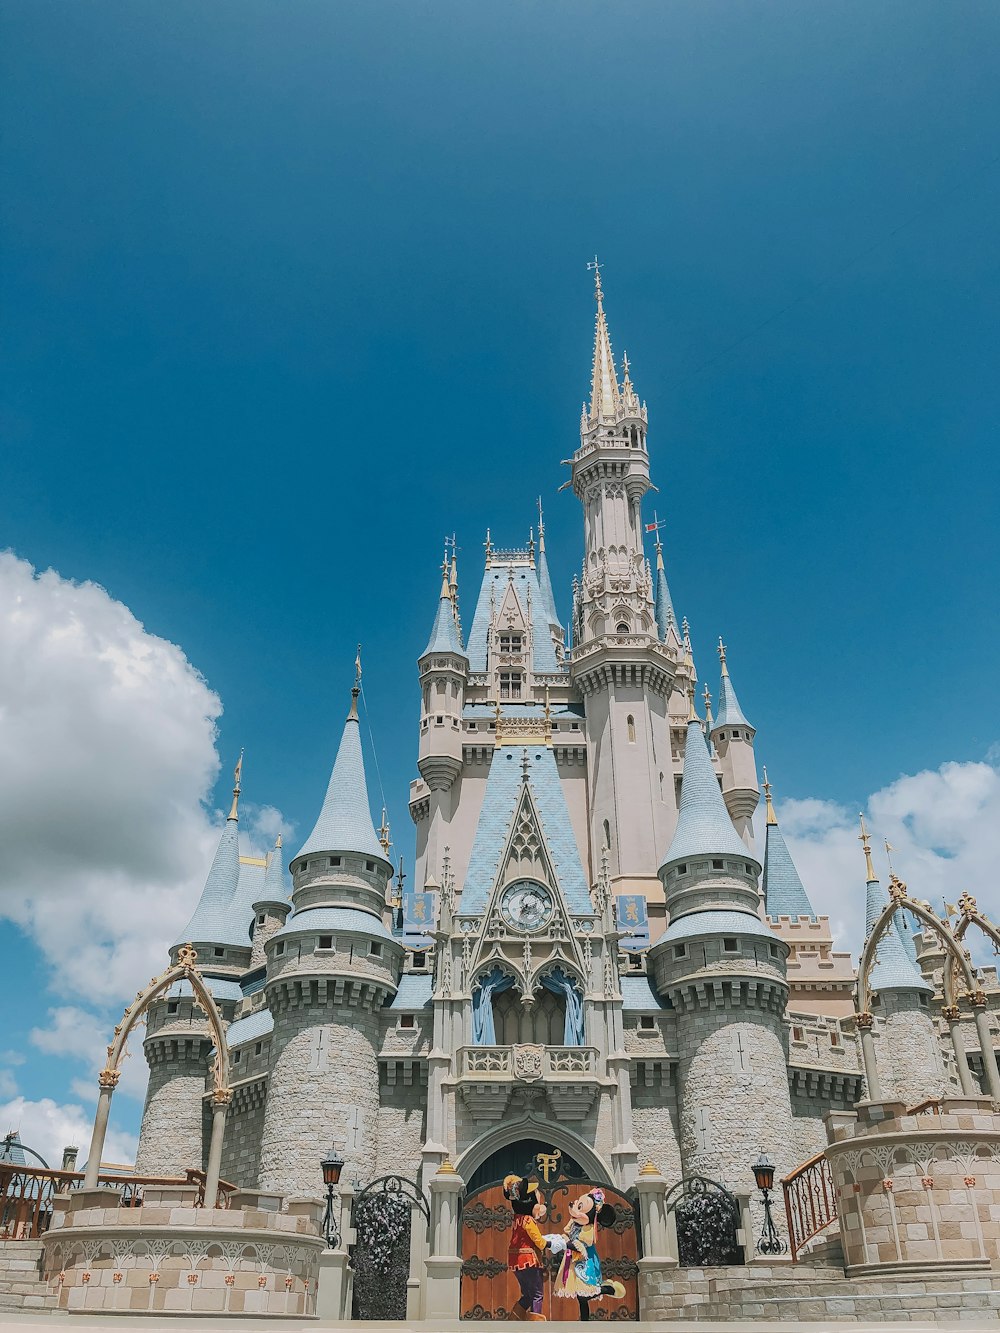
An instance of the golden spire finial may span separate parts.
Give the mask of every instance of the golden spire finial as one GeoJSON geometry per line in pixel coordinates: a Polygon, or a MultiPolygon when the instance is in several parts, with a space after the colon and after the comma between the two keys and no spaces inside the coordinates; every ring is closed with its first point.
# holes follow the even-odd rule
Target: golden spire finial
{"type": "Polygon", "coordinates": [[[866,876],[869,883],[876,882],[877,878],[872,861],[870,847],[870,838],[865,823],[863,813],[859,813],[859,817],[861,832],[859,836],[859,840],[862,844],[866,862],[866,876]]]}
{"type": "Polygon", "coordinates": [[[382,818],[381,825],[378,831],[379,841],[382,847],[386,857],[388,860],[391,845],[390,830],[387,818],[386,806],[382,806],[382,818]]]}
{"type": "Polygon", "coordinates": [[[717,649],[720,660],[721,668],[721,675],[728,676],[727,660],[726,655],[726,647],[720,635],[717,649]]]}
{"type": "Polygon", "coordinates": [[[234,771],[234,782],[232,806],[228,818],[229,821],[238,821],[238,802],[241,791],[241,776],[244,751],[241,746],[240,756],[234,771]]]}
{"type": "Polygon", "coordinates": [[[887,861],[890,873],[890,878],[894,875],[894,870],[891,858],[891,854],[895,849],[886,838],[884,844],[887,861]]]}
{"type": "Polygon", "coordinates": [[[762,786],[765,795],[766,813],[766,824],[777,826],[777,821],[771,797],[771,785],[768,780],[766,766],[763,770],[764,779],[762,786]]]}

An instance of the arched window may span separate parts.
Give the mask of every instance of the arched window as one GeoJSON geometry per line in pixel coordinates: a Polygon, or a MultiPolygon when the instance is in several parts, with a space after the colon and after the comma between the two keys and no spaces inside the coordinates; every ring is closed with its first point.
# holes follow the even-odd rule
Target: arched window
{"type": "Polygon", "coordinates": [[[609,822],[606,818],[603,822],[604,846],[610,849],[611,844],[610,833],[610,826],[609,822]]]}
{"type": "Polygon", "coordinates": [[[616,627],[616,632],[621,635],[627,635],[629,632],[629,628],[628,624],[624,622],[619,622],[616,627]]]}
{"type": "Polygon", "coordinates": [[[660,799],[662,803],[664,800],[664,776],[663,772],[659,772],[659,783],[660,799]]]}
{"type": "Polygon", "coordinates": [[[627,720],[628,741],[633,745],[636,741],[636,734],[635,721],[633,715],[628,715],[627,720]]]}

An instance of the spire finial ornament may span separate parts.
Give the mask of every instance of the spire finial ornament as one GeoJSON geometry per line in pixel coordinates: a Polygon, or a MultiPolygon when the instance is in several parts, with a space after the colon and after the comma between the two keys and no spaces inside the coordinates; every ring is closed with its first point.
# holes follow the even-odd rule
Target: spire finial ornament
{"type": "Polygon", "coordinates": [[[616,422],[621,416],[621,398],[603,304],[603,292],[600,274],[601,266],[596,256],[587,266],[595,275],[595,295],[597,307],[592,373],[591,395],[587,425],[592,428],[602,422],[616,422]]]}
{"type": "Polygon", "coordinates": [[[279,832],[277,836],[275,846],[275,850],[281,850],[283,843],[283,835],[279,832]]]}
{"type": "Polygon", "coordinates": [[[721,673],[724,677],[728,675],[728,671],[726,654],[727,650],[722,638],[720,635],[717,649],[720,660],[721,668],[721,673]]]}
{"type": "Polygon", "coordinates": [[[491,532],[489,527],[487,530],[484,545],[486,561],[486,566],[489,567],[492,562],[492,551],[491,532]]]}
{"type": "Polygon", "coordinates": [[[871,856],[870,843],[870,837],[866,827],[863,813],[859,813],[860,829],[859,841],[861,842],[866,860],[866,870],[867,882],[872,883],[877,882],[877,878],[874,868],[871,856]]]}
{"type": "Polygon", "coordinates": [[[530,764],[527,747],[522,750],[522,758],[521,762],[522,770],[522,782],[527,783],[529,779],[529,774],[530,764]]]}
{"type": "Polygon", "coordinates": [[[771,797],[771,785],[768,779],[766,765],[763,770],[763,779],[762,788],[765,794],[766,814],[766,824],[777,826],[777,821],[771,797]]]}
{"type": "Polygon", "coordinates": [[[706,726],[708,730],[711,730],[713,720],[712,711],[712,695],[706,682],[703,692],[703,699],[706,715],[706,726]]]}
{"type": "Polygon", "coordinates": [[[232,805],[227,821],[238,821],[238,803],[241,790],[241,780],[242,766],[244,755],[244,749],[241,747],[240,755],[234,771],[234,781],[232,805]]]}
{"type": "Polygon", "coordinates": [[[541,496],[538,496],[537,502],[538,514],[538,521],[539,555],[545,555],[545,533],[542,502],[541,496]]]}
{"type": "Polygon", "coordinates": [[[383,849],[387,860],[389,859],[389,850],[392,845],[390,835],[390,829],[387,817],[386,807],[382,806],[382,818],[380,827],[378,831],[379,841],[383,849]]]}
{"type": "Polygon", "coordinates": [[[355,662],[355,680],[351,691],[352,701],[348,716],[348,720],[358,720],[357,702],[361,689],[362,670],[361,661],[361,644],[359,643],[357,647],[357,652],[355,662]]]}
{"type": "Polygon", "coordinates": [[[688,721],[698,721],[695,705],[695,682],[693,678],[689,681],[687,689],[689,705],[688,721]]]}

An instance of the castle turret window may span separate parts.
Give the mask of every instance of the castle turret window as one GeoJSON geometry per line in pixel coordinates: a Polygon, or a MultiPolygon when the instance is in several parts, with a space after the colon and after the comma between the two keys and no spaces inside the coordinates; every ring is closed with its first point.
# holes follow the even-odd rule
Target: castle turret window
{"type": "Polygon", "coordinates": [[[728,937],[723,939],[723,951],[734,953],[739,952],[739,943],[737,939],[728,937]]]}
{"type": "Polygon", "coordinates": [[[382,953],[382,944],[379,942],[372,942],[370,945],[369,952],[371,956],[379,957],[382,953]]]}
{"type": "Polygon", "coordinates": [[[628,715],[627,720],[627,731],[629,744],[630,743],[634,744],[636,740],[636,734],[635,721],[633,715],[628,715]]]}
{"type": "Polygon", "coordinates": [[[318,948],[322,950],[330,950],[333,946],[333,939],[332,935],[321,935],[318,939],[318,948]]]}
{"type": "Polygon", "coordinates": [[[412,1014],[404,1014],[400,1016],[399,1025],[400,1028],[411,1029],[415,1027],[415,1016],[412,1014]]]}
{"type": "Polygon", "coordinates": [[[179,1009],[179,1002],[175,1000],[168,1002],[167,1009],[167,1014],[176,1014],[179,1009]]]}
{"type": "Polygon", "coordinates": [[[724,866],[724,862],[720,859],[713,859],[712,864],[712,868],[721,870],[724,866]]]}
{"type": "Polygon", "coordinates": [[[219,958],[224,957],[225,952],[224,948],[216,947],[213,951],[214,957],[219,958]]]}
{"type": "Polygon", "coordinates": [[[640,1030],[651,1031],[655,1029],[655,1019],[653,1015],[641,1015],[639,1021],[640,1030]]]}

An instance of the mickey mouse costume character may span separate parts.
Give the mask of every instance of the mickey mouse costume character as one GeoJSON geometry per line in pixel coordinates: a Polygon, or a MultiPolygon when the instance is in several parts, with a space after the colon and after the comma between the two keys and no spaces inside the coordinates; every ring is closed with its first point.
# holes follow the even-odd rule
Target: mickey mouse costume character
{"type": "Polygon", "coordinates": [[[623,1299],[626,1289],[618,1282],[604,1282],[596,1242],[596,1229],[598,1225],[604,1228],[612,1226],[617,1218],[614,1208],[605,1202],[604,1191],[596,1186],[582,1195],[570,1205],[570,1222],[565,1229],[566,1247],[561,1261],[555,1295],[562,1297],[577,1297],[580,1321],[590,1320],[590,1302],[605,1295],[623,1299]]]}
{"type": "Polygon", "coordinates": [[[537,1191],[537,1184],[512,1173],[503,1180],[503,1195],[510,1201],[514,1219],[513,1227],[508,1253],[508,1266],[514,1273],[521,1292],[520,1299],[512,1306],[512,1315],[519,1321],[545,1321],[542,1311],[544,1283],[544,1272],[541,1262],[541,1256],[549,1243],[542,1235],[532,1215],[534,1209],[544,1201],[537,1191]]]}

